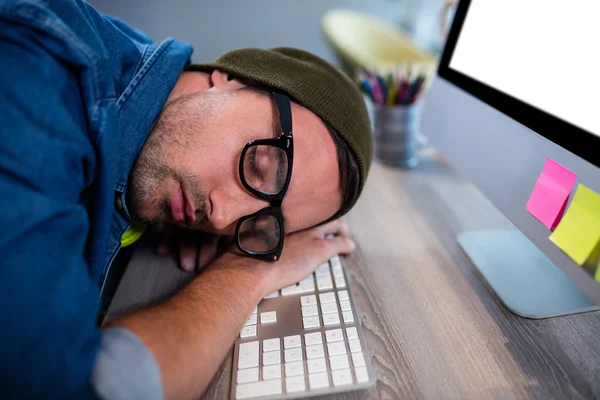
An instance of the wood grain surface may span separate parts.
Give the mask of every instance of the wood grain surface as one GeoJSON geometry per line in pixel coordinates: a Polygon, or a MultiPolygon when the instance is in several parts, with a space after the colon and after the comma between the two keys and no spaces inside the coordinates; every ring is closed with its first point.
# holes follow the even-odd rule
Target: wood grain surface
{"type": "MultiPolygon", "coordinates": [[[[361,391],[323,397],[329,399],[592,399],[600,397],[600,312],[594,312],[543,320],[531,320],[516,316],[503,307],[481,278],[456,242],[456,236],[462,232],[482,228],[511,227],[510,223],[471,185],[446,165],[433,150],[424,149],[420,166],[410,171],[399,170],[374,163],[363,195],[347,218],[358,247],[355,254],[344,259],[378,380],[370,391],[361,391]]],[[[179,271],[171,258],[157,258],[150,248],[142,244],[135,252],[108,311],[109,317],[121,314],[163,299],[186,283],[192,276],[179,271]]],[[[230,353],[204,395],[204,399],[225,399],[229,394],[229,382],[232,370],[230,353]]]]}

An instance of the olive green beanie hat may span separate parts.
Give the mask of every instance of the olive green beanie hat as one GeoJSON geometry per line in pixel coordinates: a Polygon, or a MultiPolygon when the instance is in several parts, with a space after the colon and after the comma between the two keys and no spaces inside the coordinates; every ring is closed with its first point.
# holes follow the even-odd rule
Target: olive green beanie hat
{"type": "MultiPolygon", "coordinates": [[[[207,63],[190,65],[185,69],[195,71],[210,71],[217,69],[242,79],[246,79],[286,93],[293,100],[306,108],[322,119],[346,141],[356,158],[360,175],[359,187],[352,204],[353,206],[363,190],[373,156],[371,129],[370,119],[362,96],[356,84],[345,74],[319,57],[299,49],[280,47],[281,48],[264,49],[250,48],[233,50],[207,63]]],[[[334,217],[340,217],[339,213],[334,217]]]]}

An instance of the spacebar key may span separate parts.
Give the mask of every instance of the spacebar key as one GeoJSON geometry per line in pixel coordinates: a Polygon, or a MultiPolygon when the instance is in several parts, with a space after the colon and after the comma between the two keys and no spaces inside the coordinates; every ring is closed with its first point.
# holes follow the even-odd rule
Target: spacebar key
{"type": "Polygon", "coordinates": [[[262,381],[242,384],[238,384],[236,390],[236,399],[245,399],[282,394],[282,383],[281,379],[274,379],[272,380],[262,381]]]}

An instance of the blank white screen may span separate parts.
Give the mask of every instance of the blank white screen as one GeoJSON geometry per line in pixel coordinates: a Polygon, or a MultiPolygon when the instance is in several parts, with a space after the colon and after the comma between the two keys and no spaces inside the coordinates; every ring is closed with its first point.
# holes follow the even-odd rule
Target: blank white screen
{"type": "Polygon", "coordinates": [[[599,49],[600,25],[598,18],[600,11],[600,3],[594,0],[572,0],[568,1],[548,0],[472,0],[449,65],[453,69],[594,134],[600,137],[600,53],[599,49]]]}

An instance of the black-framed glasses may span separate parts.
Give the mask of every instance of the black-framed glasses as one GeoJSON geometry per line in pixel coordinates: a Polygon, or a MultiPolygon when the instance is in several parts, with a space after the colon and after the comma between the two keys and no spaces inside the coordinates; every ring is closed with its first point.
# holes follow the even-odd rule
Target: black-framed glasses
{"type": "Polygon", "coordinates": [[[239,250],[248,255],[259,258],[274,261],[278,260],[282,252],[284,239],[284,224],[281,208],[281,204],[288,188],[291,176],[293,161],[292,117],[289,97],[281,93],[272,92],[280,120],[281,135],[276,138],[261,139],[252,141],[246,144],[242,151],[240,159],[239,170],[241,181],[245,188],[256,197],[268,201],[271,205],[253,214],[240,218],[237,224],[235,233],[237,246],[239,250]]]}

